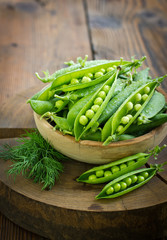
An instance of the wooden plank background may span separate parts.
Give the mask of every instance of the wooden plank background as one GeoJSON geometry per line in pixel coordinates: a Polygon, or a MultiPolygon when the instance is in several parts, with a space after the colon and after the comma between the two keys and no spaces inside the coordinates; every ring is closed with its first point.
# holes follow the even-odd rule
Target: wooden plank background
{"type": "MultiPolygon", "coordinates": [[[[132,56],[140,57],[146,55],[147,59],[143,66],[149,66],[152,77],[167,74],[167,63],[166,59],[167,53],[167,0],[140,0],[136,1],[130,0],[52,0],[0,0],[0,96],[1,108],[7,108],[7,102],[9,98],[14,97],[22,92],[29,94],[27,89],[44,85],[33,75],[37,71],[42,75],[42,71],[48,69],[51,73],[63,66],[64,61],[75,60],[79,56],[84,57],[87,53],[90,59],[117,59],[121,57],[128,59],[132,56]]],[[[0,215],[0,239],[10,240],[29,239],[45,239],[34,234],[21,229],[2,215],[0,215]]],[[[20,105],[25,102],[28,95],[23,95],[20,105]]],[[[167,82],[163,82],[162,86],[167,92],[167,82]]],[[[1,122],[1,127],[5,127],[8,123],[5,121],[1,122]]],[[[10,127],[16,127],[14,123],[10,127]]]]}

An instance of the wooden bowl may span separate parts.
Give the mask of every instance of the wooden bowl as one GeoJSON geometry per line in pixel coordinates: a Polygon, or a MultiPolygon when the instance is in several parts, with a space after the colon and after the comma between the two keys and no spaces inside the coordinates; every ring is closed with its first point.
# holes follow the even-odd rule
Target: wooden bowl
{"type": "MultiPolygon", "coordinates": [[[[48,140],[51,145],[57,150],[63,154],[73,159],[78,161],[83,162],[94,164],[103,164],[120,159],[127,156],[135,154],[139,152],[144,152],[160,144],[167,135],[167,123],[164,124],[156,128],[145,135],[128,140],[116,142],[114,142],[104,147],[101,142],[92,141],[88,140],[81,140],[78,142],[76,142],[74,137],[69,135],[64,135],[58,130],[54,131],[52,126],[44,119],[40,120],[40,116],[34,113],[34,117],[36,125],[39,131],[44,138],[44,139],[48,140]]],[[[158,90],[165,95],[167,102],[167,96],[162,89],[158,90]]]]}

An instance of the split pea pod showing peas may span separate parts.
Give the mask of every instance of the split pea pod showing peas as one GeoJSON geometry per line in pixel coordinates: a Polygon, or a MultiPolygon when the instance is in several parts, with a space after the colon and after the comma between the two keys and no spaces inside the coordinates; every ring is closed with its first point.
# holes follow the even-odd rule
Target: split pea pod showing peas
{"type": "Polygon", "coordinates": [[[160,167],[163,165],[156,165],[149,168],[144,168],[130,172],[119,177],[115,179],[106,185],[102,190],[96,197],[96,199],[109,198],[115,198],[121,196],[134,190],[142,186],[148,182],[149,180],[153,178],[158,171],[161,171],[160,167]]]}
{"type": "MultiPolygon", "coordinates": [[[[107,69],[111,68],[111,72],[114,69],[113,66],[117,66],[121,63],[122,64],[130,63],[126,61],[110,61],[112,62],[97,65],[95,66],[82,69],[74,71],[58,77],[53,82],[51,88],[52,89],[56,89],[65,84],[70,84],[70,87],[69,91],[74,90],[72,87],[72,85],[74,86],[79,84],[79,83],[83,84],[83,88],[84,87],[89,83],[93,81],[90,79],[97,79],[103,77],[104,73],[108,72],[107,71],[107,69]],[[104,69],[103,71],[101,70],[104,69]]],[[[104,74],[106,75],[110,75],[109,72],[108,74],[104,74]]],[[[66,88],[64,87],[63,87],[64,89],[66,88]]]]}
{"type": "Polygon", "coordinates": [[[154,92],[156,87],[162,82],[165,77],[160,77],[162,78],[157,79],[154,81],[143,86],[138,89],[128,97],[126,101],[122,104],[114,114],[108,121],[105,125],[102,134],[102,141],[105,141],[104,144],[105,145],[109,144],[115,137],[115,135],[120,135],[124,133],[135,120],[144,108],[151,98],[154,92]],[[109,131],[107,131],[107,127],[108,129],[109,131]],[[111,132],[109,135],[110,130],[111,132]]]}
{"type": "Polygon", "coordinates": [[[119,70],[118,70],[98,89],[92,97],[87,103],[81,110],[77,116],[74,123],[74,131],[75,139],[78,141],[85,132],[96,124],[97,120],[101,114],[103,110],[106,106],[108,102],[112,96],[114,92],[116,84],[118,73],[119,70]]]}
{"type": "Polygon", "coordinates": [[[134,170],[144,165],[148,160],[152,154],[153,153],[140,153],[127,157],[121,159],[107,164],[92,168],[81,175],[77,180],[79,182],[83,182],[91,184],[98,184],[108,182],[124,174],[134,170]]]}

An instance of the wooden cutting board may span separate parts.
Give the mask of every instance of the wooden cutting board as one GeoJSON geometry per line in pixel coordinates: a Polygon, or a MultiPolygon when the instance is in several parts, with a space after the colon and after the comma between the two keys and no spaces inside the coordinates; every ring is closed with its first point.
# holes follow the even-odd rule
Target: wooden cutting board
{"type": "MultiPolygon", "coordinates": [[[[81,163],[71,160],[64,162],[64,171],[59,180],[51,191],[41,191],[42,186],[20,176],[18,176],[14,182],[12,178],[7,176],[6,172],[12,162],[0,160],[0,211],[13,222],[30,231],[51,239],[109,239],[133,239],[149,239],[153,239],[166,236],[167,216],[167,170],[156,176],[148,183],[141,188],[119,198],[115,199],[95,200],[95,196],[100,192],[104,184],[91,186],[86,184],[76,182],[75,179],[83,172],[91,168],[90,164],[81,163]]],[[[27,129],[35,128],[32,112],[29,105],[26,104],[26,100],[38,90],[38,87],[34,87],[12,98],[2,106],[0,113],[1,117],[0,122],[0,144],[8,143],[11,144],[16,144],[16,140],[12,137],[17,137],[27,129]]],[[[165,149],[159,156],[158,163],[166,161],[167,150],[165,149]]],[[[167,142],[166,138],[161,145],[167,142]]],[[[149,162],[153,162],[152,158],[149,162]]]]}

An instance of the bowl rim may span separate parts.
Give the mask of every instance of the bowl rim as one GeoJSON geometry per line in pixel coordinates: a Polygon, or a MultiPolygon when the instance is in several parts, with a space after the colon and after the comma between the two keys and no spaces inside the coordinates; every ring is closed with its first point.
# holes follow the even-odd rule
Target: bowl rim
{"type": "Polygon", "coordinates": [[[42,121],[41,123],[46,127],[53,131],[57,134],[65,137],[72,141],[81,145],[88,146],[97,147],[107,149],[107,148],[123,146],[131,145],[136,144],[145,140],[149,139],[154,136],[157,132],[162,131],[167,125],[167,123],[162,124],[162,125],[157,127],[149,132],[141,136],[131,139],[114,142],[111,143],[106,146],[103,145],[103,142],[98,141],[86,140],[82,140],[76,141],[74,136],[68,135],[69,134],[64,134],[60,131],[58,130],[54,130],[54,128],[47,120],[43,118],[41,120],[41,116],[34,112],[34,114],[38,119],[38,120],[42,121]]]}

